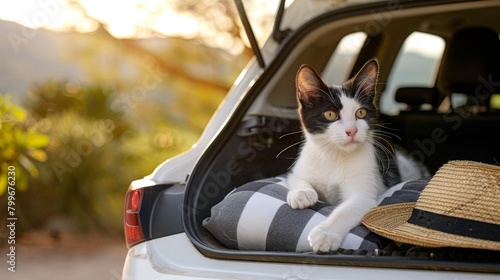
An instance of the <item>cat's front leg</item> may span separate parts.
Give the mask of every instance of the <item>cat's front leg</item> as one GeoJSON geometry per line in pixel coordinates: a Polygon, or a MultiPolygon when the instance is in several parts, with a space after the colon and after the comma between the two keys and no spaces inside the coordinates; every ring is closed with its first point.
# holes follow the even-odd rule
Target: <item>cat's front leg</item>
{"type": "Polygon", "coordinates": [[[308,240],[314,252],[328,252],[331,250],[337,250],[340,246],[344,238],[343,232],[339,232],[332,227],[328,222],[323,222],[313,228],[308,236],[308,240]]]}
{"type": "Polygon", "coordinates": [[[290,207],[294,209],[303,209],[308,208],[314,205],[318,200],[318,195],[314,188],[312,187],[310,183],[291,174],[289,174],[288,181],[289,189],[287,196],[287,202],[290,207]]]}
{"type": "Polygon", "coordinates": [[[376,196],[371,193],[362,193],[360,194],[352,195],[338,205],[328,217],[322,222],[313,228],[309,234],[308,239],[314,252],[323,252],[334,251],[338,249],[342,243],[345,237],[351,229],[360,224],[363,216],[370,209],[376,205],[376,196]]]}

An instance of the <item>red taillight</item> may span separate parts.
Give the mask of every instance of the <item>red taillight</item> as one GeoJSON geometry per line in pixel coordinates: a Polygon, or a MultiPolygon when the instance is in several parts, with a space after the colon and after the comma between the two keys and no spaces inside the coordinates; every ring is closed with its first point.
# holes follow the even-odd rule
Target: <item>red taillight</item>
{"type": "Polygon", "coordinates": [[[134,189],[130,188],[127,192],[125,202],[124,221],[124,225],[125,239],[127,247],[129,248],[135,244],[145,240],[140,226],[139,213],[143,193],[142,189],[134,189]]]}
{"type": "Polygon", "coordinates": [[[142,189],[140,189],[132,192],[131,203],[131,210],[134,211],[138,211],[139,209],[140,201],[141,199],[142,189]]]}

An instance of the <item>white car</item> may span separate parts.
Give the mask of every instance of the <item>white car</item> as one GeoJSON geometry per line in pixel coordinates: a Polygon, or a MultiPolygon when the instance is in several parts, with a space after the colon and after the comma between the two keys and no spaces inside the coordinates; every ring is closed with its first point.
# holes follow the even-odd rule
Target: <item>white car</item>
{"type": "MultiPolygon", "coordinates": [[[[500,252],[491,250],[390,246],[369,251],[365,250],[345,249],[325,254],[269,250],[265,251],[229,248],[221,243],[203,224],[211,215],[212,207],[221,202],[233,189],[255,180],[277,176],[286,172],[296,158],[301,138],[295,95],[295,74],[301,64],[312,65],[328,83],[340,83],[353,75],[368,60],[376,56],[381,66],[377,89],[381,94],[380,104],[381,118],[398,138],[393,139],[408,150],[410,156],[426,165],[432,173],[449,160],[461,159],[496,164],[500,161],[500,99],[498,94],[500,82],[500,1],[369,1],[297,0],[286,8],[282,0],[273,32],[260,49],[249,28],[248,32],[256,56],[244,70],[213,117],[199,140],[192,149],[161,164],[147,177],[132,182],[126,196],[124,216],[124,229],[128,249],[122,279],[408,279],[500,279],[500,252]],[[463,40],[454,40],[454,34],[467,29],[469,34],[463,40]]],[[[248,27],[248,21],[243,17],[242,22],[248,27]]],[[[238,7],[242,8],[241,1],[236,0],[238,7]]],[[[500,237],[500,231],[492,234],[500,237]]]]}

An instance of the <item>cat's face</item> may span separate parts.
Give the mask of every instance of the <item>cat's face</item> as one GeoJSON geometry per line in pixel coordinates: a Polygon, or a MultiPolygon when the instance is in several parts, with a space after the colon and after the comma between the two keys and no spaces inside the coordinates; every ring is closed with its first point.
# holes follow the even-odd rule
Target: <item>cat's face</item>
{"type": "Polygon", "coordinates": [[[362,144],[372,141],[372,126],[378,114],[378,110],[375,104],[376,96],[375,87],[378,75],[378,62],[374,59],[366,63],[360,71],[351,79],[342,84],[330,87],[326,86],[318,75],[310,66],[304,65],[300,67],[296,79],[297,97],[299,104],[299,113],[303,128],[309,139],[326,148],[334,148],[349,152],[354,150],[362,144]]]}

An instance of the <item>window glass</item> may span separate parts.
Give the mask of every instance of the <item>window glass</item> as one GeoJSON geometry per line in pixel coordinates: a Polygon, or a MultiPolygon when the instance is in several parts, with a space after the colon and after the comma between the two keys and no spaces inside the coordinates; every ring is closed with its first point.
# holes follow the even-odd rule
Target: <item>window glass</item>
{"type": "Polygon", "coordinates": [[[328,85],[339,84],[345,81],[350,73],[357,57],[361,49],[366,38],[366,33],[362,32],[356,32],[345,36],[339,43],[328,62],[322,74],[322,78],[328,85]]]}
{"type": "Polygon", "coordinates": [[[405,109],[406,105],[395,101],[395,93],[398,88],[403,87],[415,86],[420,87],[433,87],[435,82],[440,62],[445,46],[445,41],[440,37],[433,35],[420,32],[413,32],[405,41],[397,57],[388,79],[386,88],[381,97],[380,104],[380,109],[383,114],[390,115],[397,115],[400,111],[405,109]]]}

